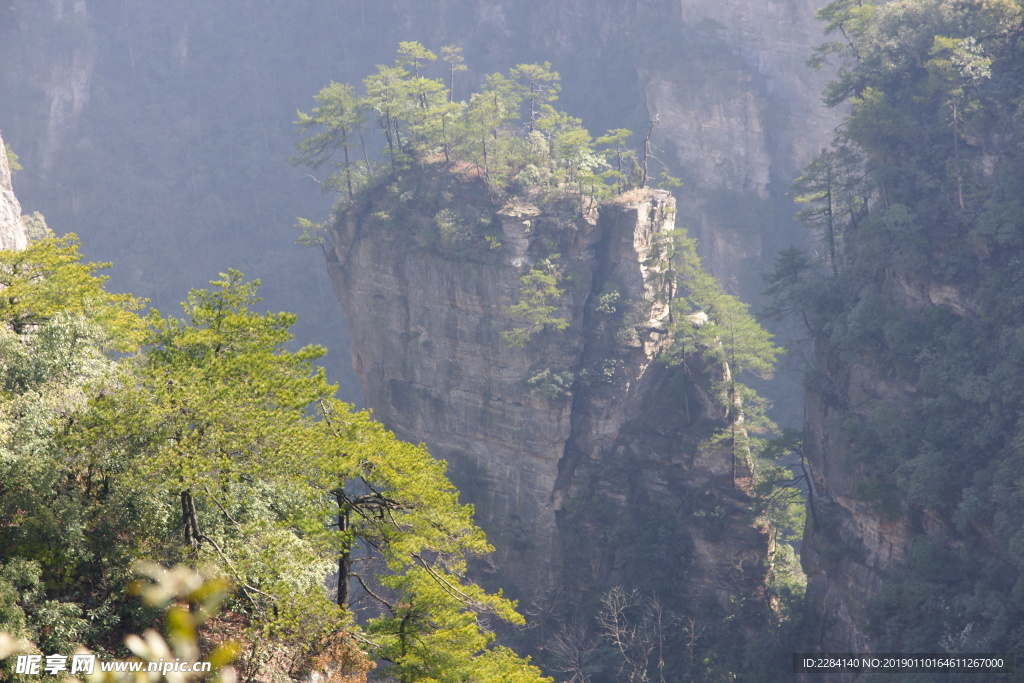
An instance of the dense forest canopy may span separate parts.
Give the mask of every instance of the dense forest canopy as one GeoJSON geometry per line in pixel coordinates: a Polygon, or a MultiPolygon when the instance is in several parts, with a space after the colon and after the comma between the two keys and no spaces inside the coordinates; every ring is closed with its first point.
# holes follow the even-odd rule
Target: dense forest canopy
{"type": "MultiPolygon", "coordinates": [[[[1023,312],[1020,271],[1024,219],[1019,198],[1024,190],[1021,123],[1024,20],[1019,3],[919,0],[867,3],[838,0],[819,13],[835,40],[820,47],[817,59],[839,59],[841,67],[825,98],[832,105],[848,103],[852,110],[832,146],[810,164],[795,185],[805,218],[822,239],[821,257],[814,259],[792,249],[781,254],[769,279],[776,310],[796,313],[824,359],[811,379],[819,395],[837,410],[859,480],[858,494],[882,519],[907,519],[918,531],[902,562],[883,578],[880,595],[870,604],[870,632],[880,651],[1020,651],[1024,638],[1020,575],[1024,503],[1014,482],[1021,481],[1021,392],[1023,312]],[[855,405],[844,404],[819,371],[842,366],[866,368],[892,388],[855,405]],[[920,527],[929,516],[944,520],[940,528],[920,527]]],[[[840,538],[827,511],[818,515],[818,537],[840,538]]],[[[857,553],[845,546],[834,553],[857,553]]]]}
{"type": "MultiPolygon", "coordinates": [[[[466,558],[492,550],[445,476],[445,466],[420,447],[398,441],[370,417],[333,398],[335,389],[313,363],[324,351],[314,346],[288,352],[293,314],[254,313],[258,285],[233,271],[188,297],[182,318],[136,313],[143,301],[105,292],[99,265],[82,263],[74,235],[35,242],[22,252],[0,252],[0,346],[0,428],[0,625],[46,654],[69,654],[79,642],[107,657],[123,656],[122,636],[145,625],[153,615],[130,594],[134,567],[141,561],[200,566],[234,587],[226,604],[233,634],[246,643],[242,665],[251,674],[295,674],[313,666],[349,668],[355,675],[372,667],[367,657],[392,664],[402,680],[498,679],[542,681],[538,671],[506,649],[493,647],[485,617],[522,623],[514,605],[466,580],[466,558]]],[[[14,659],[5,659],[4,675],[13,676],[14,659]]]]}

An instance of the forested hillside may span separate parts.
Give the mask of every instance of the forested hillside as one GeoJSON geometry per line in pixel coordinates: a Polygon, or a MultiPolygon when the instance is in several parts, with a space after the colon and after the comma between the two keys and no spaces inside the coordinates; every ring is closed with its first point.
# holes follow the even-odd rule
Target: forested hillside
{"type": "Polygon", "coordinates": [[[832,146],[810,165],[796,185],[807,208],[804,214],[822,240],[817,262],[793,250],[781,254],[770,282],[781,308],[793,311],[815,343],[814,361],[809,376],[807,453],[815,471],[815,505],[804,548],[811,604],[817,613],[819,634],[811,634],[824,648],[885,651],[1014,652],[1022,647],[1021,547],[1024,501],[1021,497],[1021,338],[1022,190],[1022,14],[1018,2],[964,3],[941,0],[899,0],[887,3],[834,2],[821,13],[834,40],[819,49],[818,55],[844,64],[825,96],[828,104],[850,103],[852,111],[832,146]]]}
{"type": "MultiPolygon", "coordinates": [[[[223,613],[208,620],[198,635],[205,646],[199,651],[185,648],[198,634],[171,611],[167,632],[178,656],[231,664],[248,679],[277,680],[322,671],[360,681],[376,664],[403,680],[548,680],[506,648],[492,648],[488,619],[523,623],[513,603],[466,580],[466,560],[493,550],[444,475],[445,466],[420,447],[401,442],[368,416],[336,400],[322,370],[312,365],[324,352],[318,346],[287,352],[293,314],[255,314],[258,282],[246,282],[236,270],[189,296],[182,317],[136,314],[143,301],[106,292],[99,265],[82,263],[75,235],[41,240],[20,251],[0,251],[0,388],[0,632],[23,641],[14,651],[68,657],[82,644],[105,659],[126,658],[125,636],[151,625],[156,613],[137,598],[136,577],[145,573],[172,587],[163,567],[180,564],[197,569],[224,588],[194,586],[177,599],[209,618],[211,593],[226,593],[223,613]],[[357,585],[372,605],[354,603],[349,587],[357,585]],[[230,649],[210,653],[218,641],[230,649]]],[[[33,680],[16,674],[7,639],[0,665],[6,679],[33,680]]]]}

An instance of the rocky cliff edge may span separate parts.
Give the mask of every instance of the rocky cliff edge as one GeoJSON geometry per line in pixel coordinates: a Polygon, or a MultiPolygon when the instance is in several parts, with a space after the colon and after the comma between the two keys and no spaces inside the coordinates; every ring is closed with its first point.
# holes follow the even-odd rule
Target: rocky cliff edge
{"type": "Polygon", "coordinates": [[[449,465],[450,474],[498,550],[493,559],[499,581],[513,597],[557,611],[552,595],[593,597],[614,584],[660,594],[671,602],[732,612],[759,599],[768,547],[767,534],[750,520],[748,494],[732,485],[727,453],[702,445],[724,423],[709,395],[711,369],[685,363],[672,366],[656,361],[669,343],[671,283],[658,259],[659,246],[674,230],[675,202],[666,191],[640,191],[582,212],[578,200],[559,198],[494,207],[482,182],[424,169],[375,189],[365,200],[339,215],[331,228],[330,271],[352,333],[353,364],[362,380],[367,407],[402,438],[422,442],[449,465]],[[554,301],[554,316],[568,323],[564,329],[542,328],[522,347],[510,345],[502,335],[517,326],[508,309],[519,301],[523,275],[539,268],[555,275],[563,294],[554,301]]]}
{"type": "Polygon", "coordinates": [[[12,175],[3,140],[0,137],[0,249],[24,249],[27,245],[28,240],[27,231],[21,217],[21,206],[13,192],[12,181],[12,175]]]}

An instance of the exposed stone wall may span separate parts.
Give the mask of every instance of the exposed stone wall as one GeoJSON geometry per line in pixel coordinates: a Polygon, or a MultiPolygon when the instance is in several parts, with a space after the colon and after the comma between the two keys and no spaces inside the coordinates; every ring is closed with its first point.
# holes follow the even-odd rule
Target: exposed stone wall
{"type": "Polygon", "coordinates": [[[648,554],[665,555],[666,567],[686,573],[690,580],[673,588],[676,599],[704,597],[728,609],[731,597],[751,594],[759,579],[768,539],[747,517],[749,498],[731,483],[728,453],[701,445],[722,421],[709,395],[710,380],[704,368],[682,365],[671,368],[655,360],[668,345],[668,289],[651,249],[674,228],[675,202],[667,192],[653,191],[632,202],[605,205],[585,217],[562,206],[515,205],[497,211],[502,247],[489,253],[455,255],[436,245],[424,247],[414,225],[429,225],[430,217],[403,216],[398,226],[381,222],[394,208],[381,196],[343,215],[335,225],[329,259],[332,276],[353,337],[353,362],[363,382],[366,405],[400,437],[425,442],[435,456],[448,462],[452,478],[476,508],[478,520],[498,550],[494,559],[501,584],[528,603],[557,588],[584,591],[628,580],[629,567],[648,554]],[[557,253],[565,291],[556,314],[570,323],[564,331],[543,330],[521,348],[510,346],[500,334],[513,326],[506,309],[516,302],[521,276],[550,253],[557,253]],[[637,529],[662,523],[681,535],[679,547],[641,548],[634,543],[637,529]],[[619,313],[599,313],[593,301],[611,281],[620,291],[619,313]],[[530,380],[545,372],[564,378],[564,391],[545,394],[530,387],[530,380]],[[631,336],[618,334],[629,305],[643,312],[631,336]],[[698,524],[702,506],[718,511],[714,525],[698,524]],[[641,518],[661,509],[660,519],[641,518]]]}
{"type": "Polygon", "coordinates": [[[12,176],[7,157],[3,140],[0,137],[0,249],[24,249],[28,240],[26,228],[21,218],[21,206],[14,194],[12,184],[12,176]]]}

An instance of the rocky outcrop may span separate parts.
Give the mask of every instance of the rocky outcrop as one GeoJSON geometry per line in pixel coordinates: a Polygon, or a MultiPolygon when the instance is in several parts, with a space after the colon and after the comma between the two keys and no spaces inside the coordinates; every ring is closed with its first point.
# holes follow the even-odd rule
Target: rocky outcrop
{"type": "Polygon", "coordinates": [[[379,190],[369,201],[342,214],[333,227],[330,270],[352,334],[354,365],[363,382],[366,405],[402,438],[424,442],[448,468],[495,547],[500,582],[514,596],[539,604],[552,594],[586,594],[617,584],[657,590],[663,598],[692,605],[702,601],[728,611],[744,600],[756,600],[768,539],[748,518],[749,498],[731,481],[728,452],[702,445],[724,422],[709,395],[711,370],[690,362],[670,366],[656,360],[668,345],[670,286],[656,252],[674,226],[675,203],[667,192],[652,191],[581,214],[573,201],[491,208],[485,188],[430,170],[413,185],[379,190]],[[557,273],[563,292],[554,315],[568,322],[565,330],[542,329],[522,347],[510,346],[501,334],[516,326],[507,309],[518,301],[522,275],[539,266],[557,273]],[[459,197],[459,218],[491,232],[454,245],[435,234],[439,207],[429,197],[459,197]],[[394,199],[415,190],[414,210],[403,210],[394,199]]]}
{"type": "Polygon", "coordinates": [[[21,217],[21,206],[14,194],[12,184],[12,176],[7,157],[3,140],[0,137],[0,249],[23,249],[27,246],[28,238],[27,231],[21,217]]]}
{"type": "Polygon", "coordinates": [[[22,97],[31,92],[31,100],[39,108],[33,112],[19,111],[20,117],[28,116],[34,122],[22,131],[27,134],[30,129],[39,136],[37,149],[27,148],[25,153],[39,155],[31,157],[31,166],[39,170],[35,178],[45,180],[49,178],[61,154],[66,153],[90,98],[92,81],[96,63],[96,36],[89,17],[87,0],[51,0],[14,6],[6,10],[6,26],[0,27],[0,36],[14,48],[4,55],[11,65],[1,71],[22,97]]]}

